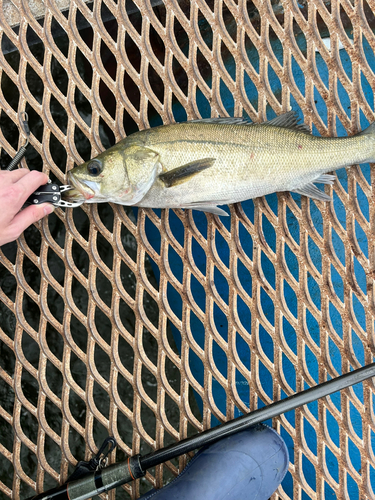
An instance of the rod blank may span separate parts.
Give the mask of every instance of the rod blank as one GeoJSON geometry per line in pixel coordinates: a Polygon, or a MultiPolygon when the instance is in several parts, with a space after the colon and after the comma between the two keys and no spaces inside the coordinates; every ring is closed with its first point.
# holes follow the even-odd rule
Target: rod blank
{"type": "Polygon", "coordinates": [[[143,470],[147,469],[188,452],[206,445],[212,444],[220,439],[240,431],[264,421],[275,417],[321,398],[327,396],[361,382],[371,377],[375,376],[375,362],[366,366],[335,378],[279,401],[273,403],[267,406],[203,432],[193,437],[185,439],[177,443],[150,453],[140,458],[140,463],[143,470]]]}
{"type": "Polygon", "coordinates": [[[148,454],[143,457],[137,456],[130,457],[127,462],[115,463],[106,468],[86,475],[80,479],[74,480],[59,487],[37,495],[30,500],[85,500],[103,492],[126,483],[143,476],[146,470],[161,463],[206,445],[212,444],[216,441],[264,421],[275,417],[321,398],[325,397],[375,376],[375,363],[373,363],[296,394],[223,424],[169,446],[148,454]]]}

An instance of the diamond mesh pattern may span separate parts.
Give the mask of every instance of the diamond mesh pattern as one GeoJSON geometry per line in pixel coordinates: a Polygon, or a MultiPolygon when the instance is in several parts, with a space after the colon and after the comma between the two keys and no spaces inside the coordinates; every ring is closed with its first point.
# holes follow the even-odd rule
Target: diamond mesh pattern
{"type": "MultiPolygon", "coordinates": [[[[120,443],[110,460],[122,460],[126,454],[144,453],[315,384],[374,360],[374,229],[373,172],[367,165],[338,172],[336,185],[325,189],[334,197],[331,205],[281,193],[230,207],[230,218],[179,211],[132,210],[114,205],[87,206],[55,213],[0,250],[0,496],[25,498],[65,480],[75,461],[92,455],[109,432],[120,443]]],[[[321,135],[353,134],[373,120],[375,2],[356,0],[280,2],[233,0],[164,2],[97,0],[93,3],[71,0],[69,11],[61,12],[62,2],[45,0],[45,18],[36,21],[28,1],[11,1],[19,13],[19,27],[11,28],[7,12],[10,2],[2,0],[0,11],[0,127],[1,162],[5,165],[24,139],[19,137],[17,112],[27,110],[32,133],[26,163],[63,183],[65,172],[137,129],[187,118],[246,114],[258,122],[294,107],[301,110],[306,124],[321,135]],[[330,36],[330,48],[322,41],[330,36]]],[[[291,462],[288,476],[273,498],[375,498],[375,427],[373,382],[369,382],[275,419],[273,424],[289,445],[291,462]]],[[[110,498],[136,498],[152,485],[159,487],[185,466],[186,456],[150,471],[143,480],[109,493],[110,498]]]]}

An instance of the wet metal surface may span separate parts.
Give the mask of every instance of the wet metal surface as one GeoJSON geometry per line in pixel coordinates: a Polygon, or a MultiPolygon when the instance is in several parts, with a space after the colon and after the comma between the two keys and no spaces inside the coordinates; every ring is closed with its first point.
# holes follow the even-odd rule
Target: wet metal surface
{"type": "MultiPolygon", "coordinates": [[[[107,204],[60,210],[26,231],[17,242],[0,248],[0,498],[25,498],[65,480],[76,461],[92,455],[109,433],[120,443],[110,461],[154,449],[373,361],[374,355],[374,175],[370,164],[337,172],[337,182],[325,191],[334,197],[330,205],[283,193],[229,207],[227,219],[197,212],[138,210],[107,204]]],[[[64,184],[66,171],[112,145],[127,134],[157,124],[209,116],[247,116],[259,122],[294,107],[311,130],[322,135],[354,134],[374,120],[375,4],[371,1],[306,2],[167,0],[156,5],[148,1],[117,2],[113,0],[71,1],[69,10],[62,12],[62,2],[44,0],[45,18],[36,20],[28,2],[12,1],[22,15],[18,29],[12,29],[5,0],[0,3],[0,163],[3,168],[22,143],[17,118],[19,111],[27,111],[32,134],[24,165],[47,172],[54,181],[64,184]]],[[[288,474],[273,499],[373,498],[375,489],[375,446],[374,383],[369,382],[276,419],[272,423],[288,444],[291,462],[288,474]]],[[[133,498],[173,477],[186,464],[186,456],[148,472],[145,479],[108,494],[112,498],[133,498]]]]}

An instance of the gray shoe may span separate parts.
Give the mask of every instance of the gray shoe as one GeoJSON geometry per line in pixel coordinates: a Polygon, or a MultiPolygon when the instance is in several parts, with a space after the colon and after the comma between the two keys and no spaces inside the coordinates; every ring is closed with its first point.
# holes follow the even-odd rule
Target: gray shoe
{"type": "Polygon", "coordinates": [[[269,427],[262,424],[256,426],[222,439],[212,445],[202,448],[176,478],[166,486],[158,490],[153,489],[138,500],[203,500],[267,500],[277,488],[286,474],[289,462],[287,447],[279,434],[269,427]]]}

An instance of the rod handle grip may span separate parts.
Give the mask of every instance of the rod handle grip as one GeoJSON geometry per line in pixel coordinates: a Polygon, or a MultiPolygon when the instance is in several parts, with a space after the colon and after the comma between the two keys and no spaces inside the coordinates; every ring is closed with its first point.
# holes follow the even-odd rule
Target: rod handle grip
{"type": "Polygon", "coordinates": [[[59,487],[37,495],[30,500],[85,500],[121,485],[144,476],[145,474],[140,464],[140,455],[136,455],[123,462],[114,464],[86,475],[80,479],[74,480],[59,487]]]}

